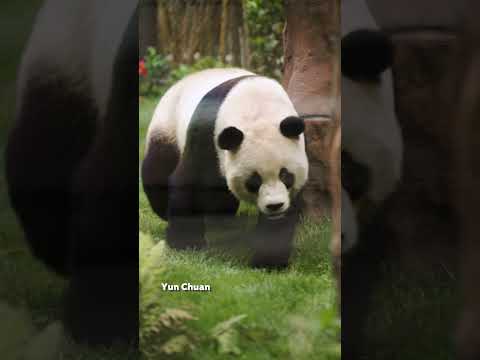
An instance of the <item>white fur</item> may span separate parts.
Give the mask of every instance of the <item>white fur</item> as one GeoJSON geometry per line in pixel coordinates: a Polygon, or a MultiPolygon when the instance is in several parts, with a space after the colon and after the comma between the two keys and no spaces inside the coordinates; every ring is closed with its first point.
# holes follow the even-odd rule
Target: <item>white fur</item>
{"type": "MultiPolygon", "coordinates": [[[[297,139],[289,139],[282,135],[279,128],[282,120],[287,117],[297,115],[292,103],[281,85],[273,80],[261,77],[246,78],[236,85],[226,97],[219,110],[214,133],[215,140],[224,128],[234,125],[244,133],[244,138],[239,151],[235,152],[217,149],[221,176],[225,176],[229,189],[238,199],[256,203],[261,212],[268,213],[267,204],[284,203],[283,207],[275,213],[285,212],[290,205],[290,198],[302,188],[308,178],[308,163],[305,151],[305,142],[303,134],[297,139]],[[245,187],[245,182],[254,170],[261,175],[263,181],[258,195],[249,194],[245,187]],[[279,172],[283,166],[296,176],[294,187],[290,192],[279,179],[279,172]]],[[[149,142],[154,141],[160,136],[167,136],[179,147],[180,153],[184,150],[188,125],[195,109],[199,102],[208,91],[227,80],[252,73],[241,69],[210,69],[188,76],[170,88],[161,100],[156,109],[147,134],[147,152],[149,142]]]]}
{"type": "MultiPolygon", "coordinates": [[[[342,149],[350,153],[354,160],[365,165],[370,169],[372,183],[367,195],[374,203],[379,204],[394,191],[401,176],[403,149],[401,131],[395,115],[392,76],[391,71],[387,70],[382,74],[380,84],[374,84],[354,81],[342,76],[342,149]]],[[[342,36],[359,29],[379,29],[364,0],[342,0],[342,36]]],[[[345,233],[356,238],[356,225],[354,219],[347,219],[348,216],[355,216],[354,212],[349,210],[354,208],[347,196],[342,200],[342,226],[351,226],[355,224],[354,229],[342,229],[345,238],[345,233]],[[343,211],[344,205],[347,212],[343,211]]],[[[345,243],[353,244],[352,239],[345,239],[345,243]]]]}
{"type": "Polygon", "coordinates": [[[290,205],[290,195],[284,184],[279,180],[279,171],[283,166],[295,175],[294,193],[298,192],[305,183],[308,175],[308,163],[305,152],[305,143],[303,133],[298,140],[289,139],[282,135],[279,129],[281,121],[287,117],[297,115],[292,103],[286,93],[278,82],[267,78],[250,78],[241,82],[229,93],[220,109],[215,131],[216,138],[225,127],[234,126],[240,129],[244,133],[245,138],[240,151],[233,152],[217,149],[219,155],[221,170],[227,179],[230,190],[240,198],[248,199],[253,197],[245,193],[243,183],[252,171],[257,171],[264,180],[256,198],[257,205],[262,212],[268,213],[267,205],[275,203],[285,203],[279,212],[285,211],[290,205]]]}
{"type": "Polygon", "coordinates": [[[346,252],[352,249],[357,242],[357,236],[358,238],[357,230],[358,232],[357,226],[356,215],[354,210],[353,205],[348,193],[342,188],[341,199],[341,216],[342,238],[342,252],[346,252]]]}
{"type": "MultiPolygon", "coordinates": [[[[127,0],[123,1],[111,0],[96,1],[92,0],[73,1],[57,0],[47,0],[37,14],[33,29],[21,63],[19,75],[18,90],[20,94],[24,91],[24,87],[30,75],[36,71],[43,71],[42,63],[52,65],[74,80],[86,80],[87,91],[97,102],[100,116],[104,114],[111,90],[113,64],[129,21],[137,6],[138,0],[127,0]]],[[[20,102],[23,96],[18,96],[20,102]]],[[[23,106],[19,101],[18,106],[23,106]]]]}
{"type": "Polygon", "coordinates": [[[167,136],[178,145],[180,152],[183,153],[185,145],[188,126],[196,107],[204,96],[212,89],[218,85],[233,78],[245,75],[254,75],[250,72],[242,69],[209,69],[192,74],[184,78],[171,87],[163,96],[156,108],[147,133],[147,139],[156,139],[158,135],[167,136]]]}

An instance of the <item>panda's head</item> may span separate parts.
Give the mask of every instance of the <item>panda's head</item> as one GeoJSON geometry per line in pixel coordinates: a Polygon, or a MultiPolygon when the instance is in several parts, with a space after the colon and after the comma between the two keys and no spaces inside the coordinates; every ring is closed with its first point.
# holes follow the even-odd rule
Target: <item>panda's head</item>
{"type": "Polygon", "coordinates": [[[223,158],[223,170],[229,189],[237,199],[255,204],[261,213],[271,219],[278,219],[283,217],[291,207],[293,201],[307,181],[308,173],[308,162],[305,150],[304,130],[305,126],[303,119],[299,118],[283,88],[275,81],[263,78],[244,81],[234,88],[220,109],[218,120],[220,126],[217,137],[217,145],[223,158]]]}
{"type": "Polygon", "coordinates": [[[393,46],[389,36],[378,28],[364,1],[344,0],[342,4],[342,187],[342,252],[346,252],[357,243],[358,234],[364,223],[394,191],[401,175],[403,148],[400,128],[395,115],[392,76],[390,68],[393,60],[393,46]]]}

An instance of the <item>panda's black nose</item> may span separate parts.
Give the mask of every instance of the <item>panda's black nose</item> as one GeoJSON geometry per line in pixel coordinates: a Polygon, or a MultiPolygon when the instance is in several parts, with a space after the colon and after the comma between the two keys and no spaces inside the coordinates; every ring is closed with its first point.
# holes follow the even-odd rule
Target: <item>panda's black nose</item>
{"type": "Polygon", "coordinates": [[[273,203],[275,204],[270,204],[266,206],[270,211],[276,211],[280,209],[285,204],[283,203],[273,203]]]}

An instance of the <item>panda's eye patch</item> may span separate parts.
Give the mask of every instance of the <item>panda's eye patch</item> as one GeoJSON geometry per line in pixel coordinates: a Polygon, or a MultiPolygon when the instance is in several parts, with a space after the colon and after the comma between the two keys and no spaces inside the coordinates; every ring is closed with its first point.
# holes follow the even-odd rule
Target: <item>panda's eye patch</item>
{"type": "Polygon", "coordinates": [[[365,165],[355,161],[352,157],[348,152],[342,151],[341,156],[341,180],[342,186],[349,194],[352,200],[355,201],[359,200],[363,195],[367,193],[371,182],[369,169],[365,165]]]}
{"type": "Polygon", "coordinates": [[[295,176],[291,173],[285,168],[283,168],[280,170],[279,177],[280,179],[289,190],[293,185],[295,180],[295,176]]]}
{"type": "Polygon", "coordinates": [[[258,192],[260,187],[262,184],[262,179],[260,175],[256,172],[254,172],[247,180],[245,184],[246,189],[251,193],[256,193],[258,192]]]}

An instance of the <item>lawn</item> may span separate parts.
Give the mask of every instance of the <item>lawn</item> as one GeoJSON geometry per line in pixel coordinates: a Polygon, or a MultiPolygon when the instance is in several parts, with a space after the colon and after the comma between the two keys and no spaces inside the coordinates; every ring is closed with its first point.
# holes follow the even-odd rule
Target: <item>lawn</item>
{"type": "Polygon", "coordinates": [[[394,260],[390,259],[382,267],[382,278],[375,291],[366,333],[365,353],[370,355],[363,357],[369,360],[401,360],[405,359],[414,360],[432,359],[439,360],[455,359],[454,334],[456,329],[458,312],[460,304],[458,275],[453,274],[448,271],[440,264],[436,264],[430,268],[422,271],[407,269],[394,260]]]}
{"type": "MultiPolygon", "coordinates": [[[[165,223],[153,213],[140,186],[140,307],[141,324],[140,329],[141,349],[147,359],[175,358],[188,359],[224,359],[230,356],[240,359],[340,359],[340,323],[337,312],[334,280],[332,276],[328,246],[330,235],[330,223],[326,221],[319,225],[304,219],[297,233],[294,252],[289,269],[280,272],[250,269],[248,265],[249,252],[242,244],[255,223],[255,210],[243,203],[235,220],[220,225],[211,222],[208,227],[207,239],[212,246],[208,251],[199,252],[187,251],[178,252],[170,249],[165,245],[165,223]],[[211,285],[211,292],[170,292],[162,290],[162,283],[179,284],[186,282],[211,285]]],[[[140,155],[142,159],[145,133],[156,102],[149,99],[141,99],[139,117],[140,155]]]]}

